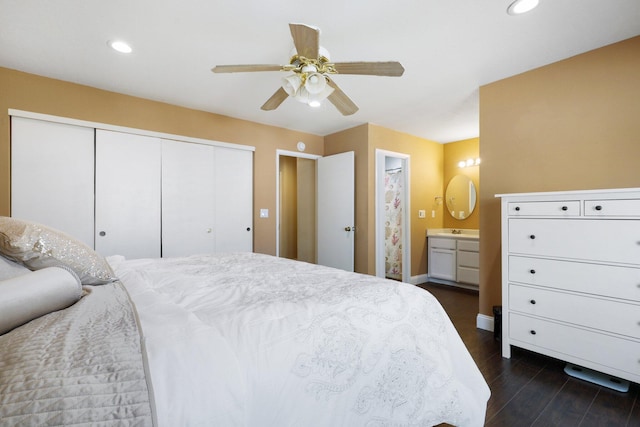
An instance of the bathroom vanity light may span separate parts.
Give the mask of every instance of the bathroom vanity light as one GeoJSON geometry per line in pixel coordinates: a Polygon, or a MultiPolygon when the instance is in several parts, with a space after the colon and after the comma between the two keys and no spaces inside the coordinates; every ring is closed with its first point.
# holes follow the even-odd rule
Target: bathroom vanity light
{"type": "Polygon", "coordinates": [[[479,158],[475,158],[477,159],[469,159],[465,161],[463,160],[458,163],[458,167],[462,168],[467,167],[476,166],[480,164],[481,163],[481,159],[479,158]]]}

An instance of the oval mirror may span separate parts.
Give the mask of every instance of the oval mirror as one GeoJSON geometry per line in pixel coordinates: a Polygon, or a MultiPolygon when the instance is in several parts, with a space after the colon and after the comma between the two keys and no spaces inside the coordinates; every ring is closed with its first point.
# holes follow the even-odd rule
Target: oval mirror
{"type": "Polygon", "coordinates": [[[468,218],[474,210],[476,203],[476,190],[473,181],[468,177],[464,175],[455,175],[450,181],[447,186],[445,194],[446,206],[449,213],[453,218],[461,220],[468,218]]]}

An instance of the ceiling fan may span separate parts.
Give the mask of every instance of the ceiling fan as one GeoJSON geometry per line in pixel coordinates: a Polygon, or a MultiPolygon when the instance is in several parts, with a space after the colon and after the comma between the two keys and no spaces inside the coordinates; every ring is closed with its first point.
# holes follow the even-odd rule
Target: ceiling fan
{"type": "Polygon", "coordinates": [[[385,76],[401,76],[404,72],[403,66],[398,62],[391,61],[383,62],[330,62],[328,51],[319,45],[319,29],[305,24],[289,24],[295,48],[295,52],[287,65],[254,64],[250,65],[218,65],[211,70],[216,73],[253,72],[264,71],[283,71],[292,73],[283,79],[283,85],[261,106],[263,110],[275,110],[288,96],[312,106],[317,106],[326,98],[344,115],[351,115],[358,111],[358,107],[337,85],[329,76],[336,74],[368,75],[385,76]]]}

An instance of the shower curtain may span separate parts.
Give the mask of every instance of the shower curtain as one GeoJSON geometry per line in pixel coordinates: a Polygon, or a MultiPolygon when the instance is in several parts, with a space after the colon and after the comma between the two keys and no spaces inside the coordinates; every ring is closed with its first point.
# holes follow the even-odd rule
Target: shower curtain
{"type": "Polygon", "coordinates": [[[402,169],[385,170],[385,277],[400,280],[402,280],[402,211],[403,207],[402,198],[402,191],[403,173],[402,169]]]}

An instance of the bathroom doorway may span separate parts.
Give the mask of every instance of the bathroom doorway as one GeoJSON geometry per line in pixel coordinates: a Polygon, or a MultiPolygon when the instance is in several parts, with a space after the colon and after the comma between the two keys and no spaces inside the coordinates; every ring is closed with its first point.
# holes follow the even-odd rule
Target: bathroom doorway
{"type": "Polygon", "coordinates": [[[376,276],[407,282],[410,282],[411,273],[410,258],[410,236],[411,228],[410,224],[409,181],[409,164],[410,156],[406,154],[376,149],[376,189],[375,193],[376,231],[376,276]]]}
{"type": "Polygon", "coordinates": [[[279,151],[277,157],[278,185],[277,184],[278,201],[276,214],[278,229],[276,241],[277,256],[313,263],[317,262],[316,243],[316,161],[319,156],[307,155],[300,153],[279,151]]]}

